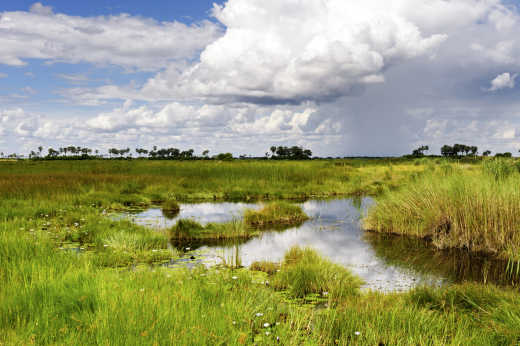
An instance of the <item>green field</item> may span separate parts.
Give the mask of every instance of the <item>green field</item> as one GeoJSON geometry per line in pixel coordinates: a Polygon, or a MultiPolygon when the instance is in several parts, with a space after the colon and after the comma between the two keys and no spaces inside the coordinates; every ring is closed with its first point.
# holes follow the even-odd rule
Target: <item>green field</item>
{"type": "MultiPolygon", "coordinates": [[[[515,274],[520,252],[520,191],[520,175],[514,160],[461,162],[430,158],[416,160],[394,159],[286,161],[158,161],[136,160],[48,161],[1,161],[0,169],[0,344],[11,345],[39,344],[100,344],[113,345],[156,344],[359,345],[517,345],[520,341],[520,296],[518,288],[469,283],[438,288],[420,287],[405,293],[368,292],[359,288],[361,283],[350,271],[329,261],[310,249],[290,249],[282,263],[258,263],[252,270],[224,265],[212,268],[171,269],[148,265],[175,258],[180,254],[167,245],[176,230],[151,230],[128,221],[107,217],[109,212],[172,202],[241,200],[265,202],[322,198],[372,196],[377,200],[363,221],[366,229],[428,239],[438,248],[461,248],[507,259],[511,265],[503,270],[515,274]]],[[[209,231],[231,237],[243,237],[244,225],[215,225],[209,231]]],[[[192,225],[184,230],[191,236],[207,232],[192,225]]],[[[274,223],[284,213],[270,213],[266,219],[274,223]]]]}

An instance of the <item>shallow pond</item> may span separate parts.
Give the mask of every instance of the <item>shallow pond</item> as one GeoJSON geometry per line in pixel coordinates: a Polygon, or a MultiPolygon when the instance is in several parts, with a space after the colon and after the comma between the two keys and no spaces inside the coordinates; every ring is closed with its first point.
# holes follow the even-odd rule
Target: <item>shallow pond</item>
{"type": "MultiPolygon", "coordinates": [[[[273,261],[280,261],[288,249],[294,246],[312,247],[331,260],[347,267],[365,281],[365,287],[383,291],[402,291],[418,285],[442,285],[454,282],[470,281],[508,283],[508,279],[504,272],[504,263],[462,251],[437,251],[421,240],[363,232],[360,227],[360,219],[366,209],[372,202],[369,198],[360,200],[343,199],[339,200],[314,200],[305,202],[300,205],[311,219],[299,226],[283,230],[267,231],[256,237],[246,241],[223,244],[194,243],[174,244],[185,252],[185,258],[170,262],[168,266],[190,265],[189,257],[195,257],[195,263],[213,264],[223,262],[247,266],[256,261],[264,260],[273,261]]],[[[126,215],[137,223],[152,227],[170,227],[180,218],[192,218],[202,223],[213,222],[223,222],[240,217],[246,208],[260,208],[259,204],[235,203],[201,203],[197,204],[182,204],[179,215],[163,215],[160,209],[151,209],[126,215]]]]}

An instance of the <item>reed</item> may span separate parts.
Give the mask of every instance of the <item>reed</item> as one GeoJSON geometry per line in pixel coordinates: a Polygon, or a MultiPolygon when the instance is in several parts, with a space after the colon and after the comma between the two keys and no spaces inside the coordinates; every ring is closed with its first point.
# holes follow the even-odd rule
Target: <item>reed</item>
{"type": "Polygon", "coordinates": [[[479,171],[469,171],[461,167],[456,167],[450,172],[444,174],[428,173],[397,190],[389,192],[379,198],[364,219],[364,228],[369,230],[415,236],[430,239],[437,248],[463,248],[471,251],[491,253],[507,259],[517,260],[520,253],[520,192],[518,188],[520,181],[520,174],[503,166],[501,161],[484,165],[479,171]]]}

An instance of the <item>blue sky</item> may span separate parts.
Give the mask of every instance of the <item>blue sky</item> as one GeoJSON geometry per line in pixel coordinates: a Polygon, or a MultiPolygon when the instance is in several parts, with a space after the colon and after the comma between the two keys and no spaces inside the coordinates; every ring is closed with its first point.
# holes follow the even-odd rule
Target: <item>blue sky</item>
{"type": "Polygon", "coordinates": [[[351,0],[223,0],[214,9],[212,1],[21,1],[5,0],[0,4],[0,153],[26,153],[38,146],[86,145],[105,151],[111,147],[150,147],[154,145],[239,154],[262,155],[272,145],[301,145],[322,156],[379,155],[402,155],[423,144],[429,144],[435,154],[443,144],[464,143],[498,152],[509,151],[517,153],[520,148],[520,38],[520,17],[517,0],[463,0],[448,2],[441,0],[367,0],[362,2],[351,0]]]}
{"type": "MultiPolygon", "coordinates": [[[[170,21],[175,20],[188,23],[201,20],[208,19],[208,13],[211,8],[213,3],[218,3],[221,1],[208,1],[204,0],[186,1],[172,0],[174,1],[154,0],[149,1],[135,0],[127,0],[123,1],[111,0],[91,0],[87,1],[53,0],[43,2],[44,5],[51,6],[56,13],[62,13],[74,16],[89,16],[110,15],[123,13],[127,13],[132,15],[153,18],[159,21],[170,21]]],[[[32,0],[3,0],[1,6],[2,11],[26,11],[36,2],[32,0]]]]}

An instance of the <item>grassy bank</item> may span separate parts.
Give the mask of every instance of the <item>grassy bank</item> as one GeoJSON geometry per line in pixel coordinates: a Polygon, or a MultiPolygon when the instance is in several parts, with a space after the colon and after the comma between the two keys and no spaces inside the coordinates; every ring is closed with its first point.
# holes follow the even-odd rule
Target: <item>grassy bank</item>
{"type": "Polygon", "coordinates": [[[463,166],[449,166],[445,169],[431,170],[414,181],[395,191],[389,192],[379,198],[364,220],[364,227],[369,230],[407,235],[430,239],[437,248],[461,248],[477,252],[487,252],[503,258],[515,260],[520,259],[520,192],[520,175],[511,161],[491,161],[474,170],[469,170],[463,166]]]}

